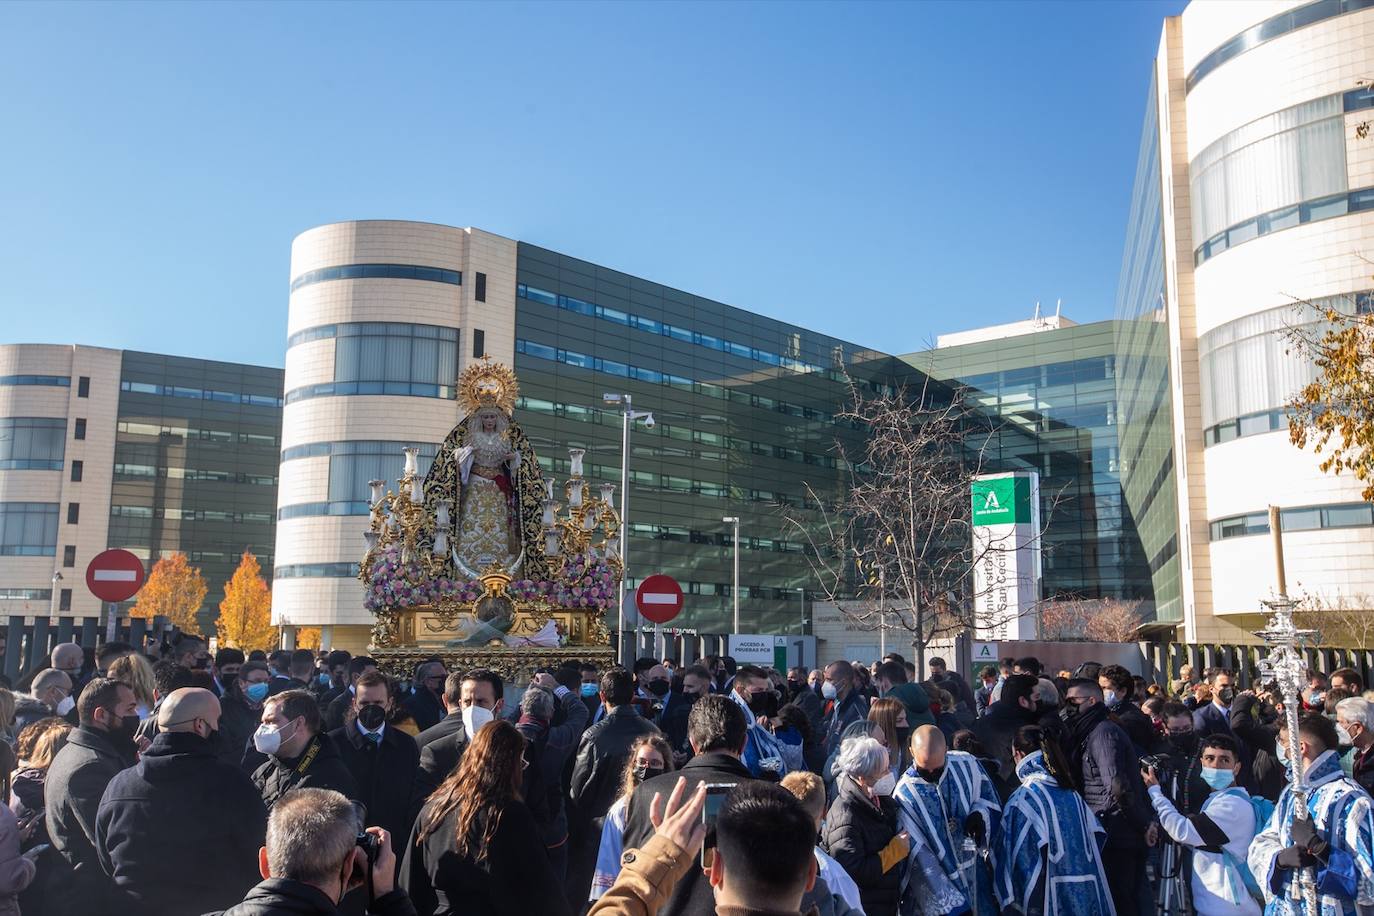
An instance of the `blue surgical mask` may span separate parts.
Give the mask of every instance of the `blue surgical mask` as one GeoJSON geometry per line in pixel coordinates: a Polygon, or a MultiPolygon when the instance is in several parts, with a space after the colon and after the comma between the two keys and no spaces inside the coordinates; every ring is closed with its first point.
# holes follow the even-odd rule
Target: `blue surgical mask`
{"type": "Polygon", "coordinates": [[[1110,707],[1116,703],[1117,697],[1116,693],[1112,690],[1105,690],[1103,693],[1103,700],[1104,704],[1110,707]]]}
{"type": "Polygon", "coordinates": [[[318,675],[318,682],[321,686],[328,687],[332,685],[332,679],[330,674],[326,673],[322,673],[318,675]]]}
{"type": "Polygon", "coordinates": [[[581,686],[581,696],[585,698],[593,698],[598,696],[599,692],[598,685],[593,683],[583,683],[581,686]]]}
{"type": "Polygon", "coordinates": [[[243,692],[248,699],[255,703],[262,702],[267,696],[270,688],[268,684],[264,682],[260,683],[251,684],[245,687],[243,692]]]}
{"type": "Polygon", "coordinates": [[[1233,770],[1212,768],[1203,766],[1200,770],[1201,779],[1213,789],[1219,791],[1227,788],[1234,782],[1235,776],[1233,770]]]}

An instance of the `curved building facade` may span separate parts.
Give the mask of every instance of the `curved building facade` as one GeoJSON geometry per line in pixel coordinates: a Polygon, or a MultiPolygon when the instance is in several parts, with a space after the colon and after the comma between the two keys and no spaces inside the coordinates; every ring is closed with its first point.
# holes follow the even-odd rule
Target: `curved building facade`
{"type": "MultiPolygon", "coordinates": [[[[1118,317],[1168,328],[1156,343],[1154,359],[1169,366],[1171,394],[1151,420],[1172,422],[1167,457],[1176,486],[1177,564],[1187,640],[1232,641],[1248,637],[1277,581],[1265,507],[1278,504],[1283,510],[1289,593],[1354,604],[1374,600],[1374,513],[1352,477],[1323,474],[1313,453],[1289,444],[1287,404],[1314,371],[1285,341],[1286,328],[1313,325],[1325,306],[1351,313],[1374,308],[1368,253],[1374,246],[1374,141],[1358,138],[1356,127],[1374,117],[1374,91],[1360,84],[1374,69],[1374,5],[1364,0],[1304,2],[1197,2],[1165,24],[1155,70],[1145,133],[1158,143],[1158,174],[1138,173],[1137,192],[1154,189],[1160,201],[1159,218],[1131,223],[1127,265],[1146,265],[1152,241],[1164,252],[1156,265],[1122,270],[1144,294],[1118,303],[1118,317]]],[[[1133,502],[1141,505],[1153,491],[1137,485],[1133,502]]],[[[1164,464],[1136,469],[1142,479],[1164,464]]]]}
{"type": "Polygon", "coordinates": [[[426,466],[457,419],[456,378],[471,359],[484,354],[513,363],[516,243],[478,230],[402,221],[359,221],[319,226],[296,237],[292,247],[273,602],[274,623],[289,628],[303,624],[330,628],[323,643],[352,649],[365,647],[372,620],[355,577],[366,525],[368,479],[384,479],[393,488],[403,466],[402,447],[418,445],[426,466]]]}

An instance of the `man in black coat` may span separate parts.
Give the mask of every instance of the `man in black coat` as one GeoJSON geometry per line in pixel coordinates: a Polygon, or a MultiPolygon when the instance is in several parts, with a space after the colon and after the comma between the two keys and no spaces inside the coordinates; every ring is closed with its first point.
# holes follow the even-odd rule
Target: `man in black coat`
{"type": "MultiPolygon", "coordinates": [[[[448,728],[450,720],[455,718],[459,726],[447,734],[427,738],[420,754],[419,795],[426,798],[450,774],[456,769],[470,740],[480,726],[493,719],[500,718],[504,709],[504,683],[500,675],[490,669],[470,669],[466,674],[451,674],[445,685],[457,684],[458,700],[451,713],[434,729],[448,728]]],[[[431,729],[420,736],[425,739],[431,729]]]]}
{"type": "MultiPolygon", "coordinates": [[[[662,774],[646,781],[636,788],[629,801],[623,838],[623,849],[642,849],[656,830],[650,819],[650,809],[654,796],[659,793],[665,801],[671,794],[680,776],[688,783],[683,797],[689,797],[699,783],[740,784],[752,782],[753,778],[740,759],[746,743],[749,722],[738,704],[726,696],[715,695],[702,698],[696,703],[689,717],[689,740],[696,755],[681,770],[662,774]]],[[[666,905],[659,910],[658,916],[715,916],[717,911],[711,886],[701,868],[691,867],[674,890],[666,905]]]]}
{"type": "Polygon", "coordinates": [[[324,717],[324,726],[327,731],[332,731],[342,727],[349,711],[353,708],[354,693],[357,681],[363,674],[377,669],[376,660],[366,656],[358,656],[349,660],[347,668],[347,684],[344,690],[330,702],[326,709],[324,717]]]}
{"type": "Polygon", "coordinates": [[[392,709],[389,680],[379,672],[371,671],[360,677],[354,686],[354,705],[343,726],[329,734],[355,781],[358,792],[355,798],[366,807],[368,823],[384,828],[393,836],[409,836],[411,823],[418,810],[416,786],[419,769],[419,753],[412,737],[385,723],[392,709]]]}
{"type": "Polygon", "coordinates": [[[251,889],[243,901],[218,916],[334,916],[343,912],[338,906],[352,883],[371,889],[373,896],[366,909],[375,916],[415,916],[416,910],[405,891],[395,886],[396,860],[392,838],[378,827],[366,829],[379,840],[378,852],[370,867],[365,853],[355,843],[360,828],[353,805],[339,793],[323,789],[299,788],[273,809],[268,822],[266,842],[258,856],[258,869],[264,880],[251,889]]]}
{"type": "MultiPolygon", "coordinates": [[[[691,750],[687,740],[687,725],[691,710],[700,697],[709,695],[711,682],[710,673],[703,667],[694,665],[684,671],[680,689],[672,694],[661,715],[659,725],[666,737],[674,755],[674,765],[680,765],[690,758],[691,750]]],[[[820,706],[819,698],[812,694],[818,710],[820,706]]]]}
{"type": "Polygon", "coordinates": [[[1026,725],[1036,724],[1039,710],[1037,691],[1038,678],[1027,674],[1014,674],[1008,676],[1003,683],[998,700],[988,705],[986,714],[976,719],[970,727],[989,757],[998,763],[998,791],[1004,803],[1019,783],[1012,759],[1012,741],[1018,729],[1026,725]]]}
{"type": "Polygon", "coordinates": [[[1066,736],[1063,743],[1079,781],[1080,793],[1106,832],[1101,859],[1118,916],[1132,916],[1140,911],[1138,904],[1142,884],[1145,880],[1146,832],[1154,818],[1140,774],[1140,762],[1129,738],[1121,727],[1109,719],[1098,681],[1084,678],[1070,681],[1061,714],[1066,726],[1066,736]]]}
{"type": "Polygon", "coordinates": [[[324,665],[330,676],[330,684],[321,686],[321,689],[316,693],[322,716],[328,708],[331,702],[342,694],[348,692],[349,681],[348,676],[348,665],[352,657],[350,653],[345,650],[332,650],[326,657],[324,665]]]}
{"type": "Polygon", "coordinates": [[[287,792],[300,788],[332,789],[351,799],[358,795],[356,783],[331,739],[321,733],[321,721],[316,698],[307,691],[292,690],[269,697],[263,707],[262,724],[253,737],[257,750],[267,756],[267,760],[254,772],[252,779],[269,811],[287,792]]]}
{"type": "Polygon", "coordinates": [[[220,722],[220,703],[210,690],[184,687],[172,692],[160,705],[158,734],[136,765],[114,776],[104,794],[96,818],[97,851],[104,871],[112,877],[125,911],[145,916],[179,916],[228,906],[239,900],[257,881],[256,857],[266,830],[266,812],[253,781],[237,767],[218,761],[212,740],[220,722]]]}
{"type": "Polygon", "coordinates": [[[418,748],[422,751],[430,743],[453,734],[463,732],[463,722],[462,685],[466,676],[458,671],[446,676],[443,693],[440,698],[445,714],[438,722],[422,730],[415,740],[418,748]]]}
{"type": "Polygon", "coordinates": [[[138,726],[137,701],[132,689],[120,682],[97,678],[88,683],[77,706],[81,725],[69,734],[68,741],[53,760],[45,780],[45,824],[53,850],[40,859],[39,877],[51,913],[79,913],[90,916],[112,911],[112,886],[101,866],[96,850],[96,819],[101,798],[112,777],[135,763],[134,733],[138,726]]]}
{"type": "Polygon", "coordinates": [[[442,662],[436,661],[429,661],[420,664],[417,668],[413,685],[410,693],[403,702],[403,706],[416,722],[418,728],[423,731],[435,726],[444,716],[446,711],[441,703],[441,698],[447,673],[442,662]]]}
{"type": "Polygon", "coordinates": [[[217,754],[221,761],[242,768],[251,773],[256,767],[248,765],[255,759],[260,766],[260,756],[252,751],[252,736],[260,724],[264,701],[270,688],[268,682],[270,676],[266,664],[259,662],[246,662],[240,668],[239,675],[221,698],[221,714],[217,744],[217,754]]]}
{"type": "MultiPolygon", "coordinates": [[[[569,822],[571,843],[568,886],[570,893],[579,886],[584,895],[593,876],[604,817],[620,793],[631,746],[639,737],[660,732],[654,724],[642,716],[631,701],[634,695],[634,678],[625,668],[610,668],[600,676],[600,695],[605,714],[582,735],[571,777],[569,822]]],[[[704,677],[703,691],[710,678],[703,669],[689,669],[686,680],[690,682],[692,670],[699,670],[704,677]]],[[[683,706],[682,720],[685,741],[687,707],[683,706]]]]}
{"type": "Polygon", "coordinates": [[[554,873],[561,883],[565,877],[568,859],[568,820],[565,808],[562,775],[586,727],[588,713],[578,694],[559,684],[548,673],[539,673],[522,696],[517,729],[526,739],[524,776],[522,782],[521,793],[539,825],[554,873]],[[555,708],[562,714],[561,724],[554,726],[555,708]]]}

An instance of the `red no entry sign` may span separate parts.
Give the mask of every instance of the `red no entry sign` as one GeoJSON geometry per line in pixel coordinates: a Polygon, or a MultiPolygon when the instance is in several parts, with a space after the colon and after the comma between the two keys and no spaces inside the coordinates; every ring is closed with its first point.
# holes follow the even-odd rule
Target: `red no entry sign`
{"type": "Polygon", "coordinates": [[[641,614],[650,621],[657,624],[667,623],[679,614],[683,606],[683,593],[680,586],[672,577],[662,574],[656,574],[648,577],[642,581],[636,590],[635,596],[636,604],[641,614]]]}
{"type": "Polygon", "coordinates": [[[91,560],[86,572],[86,582],[91,593],[103,601],[116,602],[127,600],[137,593],[144,581],[145,575],[143,562],[128,550],[112,549],[102,552],[91,560]]]}

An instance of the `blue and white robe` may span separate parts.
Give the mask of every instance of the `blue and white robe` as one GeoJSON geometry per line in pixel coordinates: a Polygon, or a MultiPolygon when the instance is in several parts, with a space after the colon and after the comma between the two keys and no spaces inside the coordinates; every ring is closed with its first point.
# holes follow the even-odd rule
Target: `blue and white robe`
{"type": "MultiPolygon", "coordinates": [[[[1349,916],[1356,912],[1356,903],[1367,905],[1374,903],[1374,807],[1368,794],[1356,783],[1344,775],[1336,751],[1327,751],[1312,762],[1305,776],[1309,789],[1307,807],[1318,836],[1330,844],[1327,864],[1315,867],[1320,916],[1349,916]]],[[[1249,870],[1266,897],[1265,916],[1319,916],[1306,913],[1297,870],[1275,868],[1275,859],[1281,850],[1292,845],[1291,830],[1294,814],[1294,799],[1290,787],[1285,787],[1270,822],[1255,838],[1248,855],[1249,870]]]]}
{"type": "Polygon", "coordinates": [[[992,841],[996,893],[1005,911],[1033,916],[1116,916],[1099,853],[1106,833],[1078,792],[1060,786],[1046,768],[1041,751],[1025,756],[1015,769],[1021,783],[1004,806],[1001,824],[992,841]]]}
{"type": "Polygon", "coordinates": [[[977,870],[976,916],[995,916],[1000,911],[993,897],[991,868],[984,858],[975,854],[971,864],[962,849],[965,820],[975,811],[982,816],[988,837],[992,836],[1001,819],[1001,809],[996,791],[976,757],[965,752],[949,751],[938,785],[930,783],[912,767],[903,774],[894,793],[901,828],[911,836],[909,863],[900,910],[901,916],[931,916],[971,912],[974,897],[968,884],[968,867],[977,870]]]}
{"type": "Polygon", "coordinates": [[[741,761],[754,777],[762,779],[764,772],[775,773],[779,780],[789,772],[783,753],[777,740],[768,729],[757,724],[757,717],[738,693],[732,690],[728,695],[742,709],[749,724],[746,744],[741,761]],[[761,766],[763,761],[776,761],[772,768],[761,766]]]}

